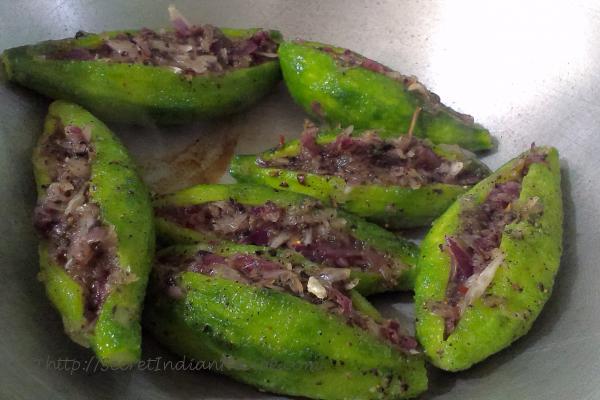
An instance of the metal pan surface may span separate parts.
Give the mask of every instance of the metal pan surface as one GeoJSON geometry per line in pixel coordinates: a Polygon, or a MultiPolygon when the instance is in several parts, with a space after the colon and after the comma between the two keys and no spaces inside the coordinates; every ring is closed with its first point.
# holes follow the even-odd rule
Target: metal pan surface
{"type": "MultiPolygon", "coordinates": [[[[232,1],[179,1],[175,5],[192,21],[232,27],[268,27],[280,29],[286,36],[318,40],[354,49],[393,68],[417,76],[448,105],[472,115],[496,136],[499,147],[484,159],[493,169],[534,143],[557,146],[561,155],[565,211],[564,254],[555,292],[530,333],[509,348],[468,371],[456,374],[430,371],[431,389],[424,399],[600,399],[600,272],[600,182],[596,174],[600,169],[600,3],[593,1],[535,2],[418,1],[232,1]]],[[[179,371],[172,356],[149,339],[144,342],[144,363],[126,371],[102,371],[88,353],[63,336],[60,320],[45,298],[42,285],[36,280],[37,269],[36,240],[30,221],[35,198],[30,153],[50,101],[0,79],[0,322],[0,399],[126,399],[269,398],[273,397],[202,369],[202,365],[179,371]]],[[[251,110],[222,121],[205,122],[178,128],[136,128],[112,126],[136,157],[146,181],[159,193],[200,182],[232,180],[224,174],[231,154],[255,152],[277,144],[280,133],[291,139],[299,134],[305,116],[282,86],[251,110]]],[[[168,25],[167,1],[30,0],[23,2],[0,1],[0,49],[74,35],[77,30],[97,31],[145,26],[155,28],[168,25]]],[[[374,300],[387,314],[410,320],[409,295],[387,295],[374,300]]]]}

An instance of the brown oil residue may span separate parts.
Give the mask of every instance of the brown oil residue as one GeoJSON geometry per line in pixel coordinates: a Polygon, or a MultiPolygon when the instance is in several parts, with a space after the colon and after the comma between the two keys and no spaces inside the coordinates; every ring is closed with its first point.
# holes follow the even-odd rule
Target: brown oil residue
{"type": "Polygon", "coordinates": [[[183,145],[178,149],[166,152],[160,151],[155,155],[146,158],[140,167],[144,179],[154,193],[159,194],[170,193],[191,186],[204,183],[216,183],[227,170],[239,136],[236,132],[225,129],[218,129],[215,131],[198,133],[195,140],[190,144],[183,145]]]}
{"type": "Polygon", "coordinates": [[[118,132],[139,165],[143,179],[155,194],[164,194],[198,184],[219,182],[227,170],[231,159],[235,151],[247,154],[255,154],[278,144],[282,133],[291,138],[298,135],[304,116],[288,95],[285,85],[281,84],[275,92],[249,110],[222,119],[210,121],[198,121],[192,124],[170,127],[149,126],[134,128],[130,127],[124,128],[119,127],[118,132]]]}

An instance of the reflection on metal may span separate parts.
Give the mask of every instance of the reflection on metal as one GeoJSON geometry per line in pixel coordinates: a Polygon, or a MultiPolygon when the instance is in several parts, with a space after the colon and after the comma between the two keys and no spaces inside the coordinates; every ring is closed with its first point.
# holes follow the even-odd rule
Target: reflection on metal
{"type": "MultiPolygon", "coordinates": [[[[600,3],[596,0],[560,1],[409,1],[383,0],[371,2],[333,0],[327,1],[226,0],[207,2],[180,0],[175,5],[191,19],[223,26],[268,26],[281,29],[289,37],[305,37],[350,47],[405,73],[416,75],[449,105],[474,116],[477,121],[487,126],[499,140],[499,150],[486,159],[495,168],[533,143],[554,145],[561,151],[565,197],[565,251],[555,293],[530,334],[508,349],[469,371],[455,375],[431,373],[431,392],[425,399],[540,399],[600,400],[600,341],[599,292],[600,182],[596,174],[600,166],[600,3]]],[[[148,399],[209,397],[224,398],[269,397],[230,380],[212,374],[140,371],[94,374],[64,373],[46,368],[46,361],[68,358],[86,362],[90,354],[71,345],[61,332],[61,324],[47,302],[35,277],[38,267],[29,215],[35,199],[29,160],[32,145],[40,130],[47,103],[37,95],[0,82],[0,243],[0,264],[2,268],[0,316],[5,323],[0,324],[0,398],[101,398],[148,399]]],[[[0,49],[51,38],[71,37],[79,28],[90,31],[144,26],[159,27],[167,23],[167,1],[122,0],[32,0],[0,2],[0,49]]],[[[300,132],[304,115],[281,88],[248,112],[217,123],[152,131],[114,127],[139,160],[163,159],[208,131],[226,132],[237,144],[235,151],[253,153],[277,144],[280,133],[293,138],[300,132]]],[[[392,314],[409,307],[408,295],[386,295],[377,302],[392,314]]],[[[145,346],[146,357],[168,356],[147,339],[145,346]]],[[[205,146],[228,142],[215,140],[205,146]]]]}
{"type": "Polygon", "coordinates": [[[430,34],[431,47],[428,57],[436,90],[452,98],[452,103],[481,119],[508,112],[519,107],[525,107],[537,101],[543,101],[543,95],[567,89],[571,83],[570,79],[584,72],[592,49],[589,19],[584,9],[567,2],[550,7],[544,3],[515,1],[496,2],[457,1],[444,3],[437,12],[439,23],[430,34]]]}

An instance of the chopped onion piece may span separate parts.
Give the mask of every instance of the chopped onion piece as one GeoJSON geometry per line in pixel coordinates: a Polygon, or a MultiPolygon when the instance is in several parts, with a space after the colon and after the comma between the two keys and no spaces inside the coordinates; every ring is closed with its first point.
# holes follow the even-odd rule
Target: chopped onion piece
{"type": "Polygon", "coordinates": [[[360,280],[358,279],[360,278],[354,278],[354,279],[346,284],[345,284],[344,288],[347,290],[350,290],[357,286],[360,280]]]}
{"type": "Polygon", "coordinates": [[[64,213],[67,215],[72,214],[75,209],[76,209],[84,204],[86,200],[84,194],[84,190],[81,190],[77,193],[76,193],[68,203],[65,209],[64,213]]]}
{"type": "Polygon", "coordinates": [[[271,240],[269,246],[273,248],[277,248],[281,246],[283,244],[289,239],[290,239],[290,234],[286,232],[283,232],[271,240]]]}
{"type": "Polygon", "coordinates": [[[462,170],[464,167],[464,166],[463,162],[457,161],[451,163],[449,173],[451,176],[455,176],[459,174],[462,170]]]}
{"type": "Polygon", "coordinates": [[[185,44],[183,45],[179,45],[178,44],[177,49],[183,53],[188,53],[194,50],[194,46],[193,46],[189,44],[185,44]]]}
{"type": "Polygon", "coordinates": [[[177,74],[181,74],[183,71],[181,68],[173,66],[169,66],[168,68],[172,71],[177,74]]]}
{"type": "Polygon", "coordinates": [[[465,286],[468,290],[464,297],[459,304],[460,314],[462,315],[468,306],[472,304],[480,297],[481,297],[492,281],[495,275],[497,270],[504,260],[504,256],[500,249],[495,249],[491,260],[481,273],[472,275],[465,283],[465,286]]]}
{"type": "Polygon", "coordinates": [[[86,125],[81,128],[81,130],[82,136],[85,141],[88,142],[91,140],[92,133],[91,131],[91,127],[88,125],[86,125]]]}
{"type": "Polygon", "coordinates": [[[324,281],[332,283],[349,279],[351,273],[350,269],[346,268],[322,268],[319,272],[319,278],[324,281]]]}
{"type": "Polygon", "coordinates": [[[302,243],[305,245],[308,245],[312,244],[313,240],[313,234],[312,229],[305,229],[303,235],[302,243]]]}
{"type": "Polygon", "coordinates": [[[112,39],[105,42],[111,49],[115,51],[120,55],[124,56],[137,54],[139,49],[137,45],[133,43],[128,40],[120,40],[112,39]]]}
{"type": "Polygon", "coordinates": [[[326,289],[317,278],[316,278],[312,276],[308,278],[307,286],[307,290],[318,298],[322,299],[326,298],[327,294],[327,290],[326,289]]]}
{"type": "Polygon", "coordinates": [[[177,9],[173,4],[168,6],[168,10],[171,22],[174,24],[175,30],[183,34],[189,33],[189,29],[192,25],[177,9]]]}

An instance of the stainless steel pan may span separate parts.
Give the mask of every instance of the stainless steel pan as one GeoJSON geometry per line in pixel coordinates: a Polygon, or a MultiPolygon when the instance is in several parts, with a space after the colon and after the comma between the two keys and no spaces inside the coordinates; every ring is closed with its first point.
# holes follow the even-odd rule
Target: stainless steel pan
{"type": "MultiPolygon", "coordinates": [[[[326,41],[353,49],[403,72],[417,75],[449,105],[472,115],[499,139],[498,150],[485,159],[494,168],[533,143],[554,145],[561,151],[565,208],[565,250],[555,293],[530,334],[506,350],[464,373],[450,374],[430,371],[431,389],[426,399],[600,399],[600,192],[598,174],[600,162],[600,4],[594,1],[530,2],[404,1],[351,2],[335,1],[220,1],[207,2],[179,1],[176,6],[192,20],[233,27],[261,26],[279,28],[288,36],[326,41]]],[[[0,83],[0,399],[116,399],[268,398],[251,388],[207,371],[176,371],[176,366],[164,362],[175,359],[149,339],[144,342],[144,358],[148,363],[127,371],[99,371],[89,353],[68,340],[37,279],[36,241],[30,222],[34,196],[30,157],[32,146],[39,132],[48,101],[28,91],[0,83]]],[[[112,127],[121,135],[138,160],[146,178],[156,191],[168,191],[194,182],[220,180],[232,152],[254,152],[273,145],[281,132],[290,137],[298,134],[304,116],[282,87],[252,110],[227,120],[169,129],[112,127]]],[[[0,49],[47,39],[73,35],[79,29],[91,31],[145,26],[159,27],[167,24],[166,1],[130,1],[36,0],[16,2],[0,1],[0,49]]],[[[407,296],[391,295],[376,299],[386,312],[397,315],[411,310],[407,296]]]]}

